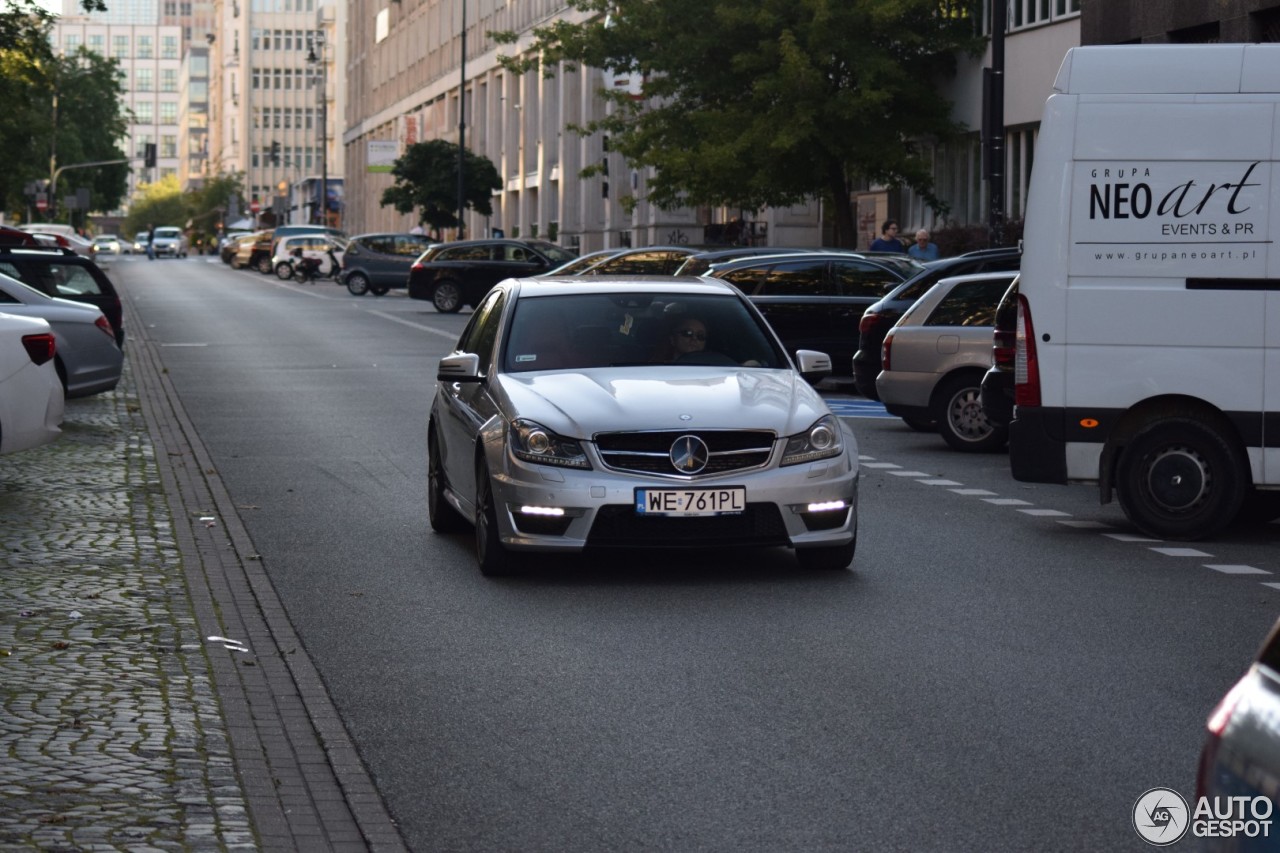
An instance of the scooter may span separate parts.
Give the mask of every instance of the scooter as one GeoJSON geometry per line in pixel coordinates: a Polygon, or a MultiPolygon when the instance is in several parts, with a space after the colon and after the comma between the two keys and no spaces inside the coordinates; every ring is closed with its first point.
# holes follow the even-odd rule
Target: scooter
{"type": "Polygon", "coordinates": [[[293,279],[300,283],[312,283],[319,278],[337,279],[342,265],[330,247],[326,252],[329,267],[325,268],[322,259],[304,256],[297,259],[294,263],[293,279]]]}

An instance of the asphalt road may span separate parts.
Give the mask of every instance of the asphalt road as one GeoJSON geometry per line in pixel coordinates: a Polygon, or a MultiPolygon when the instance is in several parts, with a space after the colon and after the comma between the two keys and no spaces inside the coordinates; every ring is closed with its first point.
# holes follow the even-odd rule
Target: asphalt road
{"type": "MultiPolygon", "coordinates": [[[[526,578],[482,579],[469,538],[433,535],[427,526],[425,426],[437,357],[449,351],[468,315],[443,315],[402,295],[352,297],[334,284],[298,285],[200,260],[116,260],[112,270],[140,308],[125,324],[159,342],[165,367],[238,506],[275,586],[405,837],[414,850],[1146,850],[1130,824],[1133,803],[1148,788],[1168,785],[1190,798],[1205,717],[1236,678],[1279,613],[1275,525],[1238,526],[1219,541],[1194,546],[1144,541],[1092,489],[1025,485],[1010,480],[1005,455],[964,456],[890,418],[855,418],[863,466],[858,554],[851,572],[805,574],[787,551],[707,555],[628,554],[609,560],[550,561],[526,578]]],[[[842,413],[875,410],[839,398],[842,413]]]]}

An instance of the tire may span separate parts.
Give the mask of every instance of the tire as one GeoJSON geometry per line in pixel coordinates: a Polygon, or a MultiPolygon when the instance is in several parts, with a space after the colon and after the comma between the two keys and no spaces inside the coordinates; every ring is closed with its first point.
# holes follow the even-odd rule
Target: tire
{"type": "Polygon", "coordinates": [[[375,296],[381,297],[386,295],[390,289],[389,285],[382,284],[380,285],[370,285],[370,292],[375,296]]]}
{"type": "Polygon", "coordinates": [[[486,465],[482,461],[477,464],[476,481],[477,486],[475,532],[477,559],[481,573],[488,577],[508,575],[517,572],[519,559],[502,545],[499,536],[497,518],[489,473],[486,465]]]}
{"type": "Polygon", "coordinates": [[[466,527],[465,519],[444,499],[447,485],[440,458],[438,443],[433,434],[428,435],[429,448],[428,487],[428,514],[430,525],[437,533],[446,534],[458,533],[466,527]]]}
{"type": "Polygon", "coordinates": [[[369,288],[369,279],[363,273],[357,272],[350,272],[346,279],[346,286],[349,292],[355,296],[361,296],[368,292],[369,288]]]}
{"type": "Polygon", "coordinates": [[[935,420],[926,418],[906,417],[901,418],[905,424],[913,430],[918,432],[935,433],[939,431],[939,423],[935,420]]]}
{"type": "Polygon", "coordinates": [[[268,275],[272,273],[273,269],[270,257],[264,256],[258,259],[256,266],[257,271],[264,275],[268,275]]]}
{"type": "Polygon", "coordinates": [[[307,283],[308,279],[305,271],[301,268],[300,268],[292,272],[291,276],[293,280],[299,283],[307,283]]]}
{"type": "Polygon", "coordinates": [[[282,280],[287,280],[294,277],[294,270],[292,264],[285,262],[280,262],[275,267],[275,272],[278,278],[282,280]]]}
{"type": "Polygon", "coordinates": [[[1000,450],[1007,443],[1007,428],[996,426],[987,419],[981,405],[981,377],[977,374],[962,374],[946,380],[936,393],[934,407],[939,433],[951,448],[965,452],[990,452],[1000,450]]]}
{"type": "Polygon", "coordinates": [[[836,571],[846,569],[853,560],[856,548],[856,539],[845,545],[795,549],[795,554],[800,567],[805,570],[824,571],[836,571]]]}
{"type": "Polygon", "coordinates": [[[432,301],[434,306],[439,313],[457,313],[462,308],[462,287],[455,281],[448,278],[437,283],[432,293],[432,301]]]}
{"type": "Polygon", "coordinates": [[[1172,417],[1154,423],[1139,432],[1124,449],[1118,461],[1115,486],[1122,509],[1133,524],[1148,535],[1171,540],[1193,540],[1207,538],[1219,532],[1235,520],[1251,487],[1247,458],[1237,444],[1220,430],[1192,417],[1172,417]]]}

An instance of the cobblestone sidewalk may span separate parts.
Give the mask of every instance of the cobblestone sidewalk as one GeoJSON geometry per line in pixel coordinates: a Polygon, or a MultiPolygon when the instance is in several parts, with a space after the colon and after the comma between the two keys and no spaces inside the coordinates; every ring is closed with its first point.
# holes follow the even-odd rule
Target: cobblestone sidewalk
{"type": "Polygon", "coordinates": [[[196,624],[153,449],[130,372],[114,392],[68,402],[62,437],[47,447],[0,458],[0,699],[0,849],[79,850],[212,850],[257,848],[210,675],[208,659],[196,624]]]}

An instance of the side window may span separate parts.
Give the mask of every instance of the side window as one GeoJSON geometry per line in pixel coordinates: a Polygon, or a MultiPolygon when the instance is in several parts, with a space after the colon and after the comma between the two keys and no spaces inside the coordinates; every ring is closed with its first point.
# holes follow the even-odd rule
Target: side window
{"type": "Polygon", "coordinates": [[[0,304],[17,304],[18,300],[1,290],[0,291],[0,304]]]}
{"type": "Polygon", "coordinates": [[[769,267],[747,267],[722,274],[721,278],[733,284],[748,296],[758,295],[769,271],[769,267]]]}
{"type": "Polygon", "coordinates": [[[102,291],[98,283],[87,269],[73,265],[58,265],[56,272],[57,287],[59,294],[76,295],[100,295],[102,291]]]}
{"type": "Polygon", "coordinates": [[[795,261],[775,264],[769,272],[758,295],[799,296],[821,297],[834,295],[833,290],[825,274],[827,261],[795,261]]]}
{"type": "Polygon", "coordinates": [[[374,252],[385,254],[390,254],[394,251],[393,246],[392,238],[381,236],[367,239],[366,247],[374,252]]]}
{"type": "Polygon", "coordinates": [[[503,245],[503,257],[505,261],[522,262],[526,262],[530,260],[530,254],[523,246],[503,245]]]}
{"type": "Polygon", "coordinates": [[[929,326],[993,326],[996,307],[1012,279],[1003,277],[998,279],[964,282],[955,285],[933,310],[924,325],[929,326]]]}
{"type": "Polygon", "coordinates": [[[408,256],[417,257],[430,246],[429,242],[423,238],[415,236],[396,236],[394,246],[386,251],[402,256],[408,256]]]}
{"type": "Polygon", "coordinates": [[[887,294],[902,280],[883,267],[863,262],[847,262],[841,261],[833,265],[835,277],[838,283],[841,295],[880,298],[887,294]]]}
{"type": "Polygon", "coordinates": [[[499,290],[495,290],[486,297],[474,314],[460,342],[461,351],[478,354],[480,358],[480,373],[487,376],[492,363],[494,346],[505,300],[505,294],[499,290]]]}
{"type": "Polygon", "coordinates": [[[474,246],[460,246],[441,252],[435,259],[442,261],[484,261],[491,260],[491,247],[486,245],[476,245],[474,246]]]}

